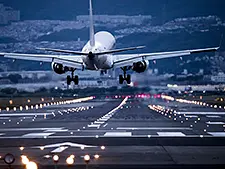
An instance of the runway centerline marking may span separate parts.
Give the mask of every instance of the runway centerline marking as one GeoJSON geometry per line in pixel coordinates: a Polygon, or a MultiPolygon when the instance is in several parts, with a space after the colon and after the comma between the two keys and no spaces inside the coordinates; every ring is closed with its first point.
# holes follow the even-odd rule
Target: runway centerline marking
{"type": "Polygon", "coordinates": [[[164,137],[185,137],[186,135],[181,132],[157,132],[157,133],[161,138],[161,136],[164,137]]]}
{"type": "Polygon", "coordinates": [[[51,135],[56,134],[54,133],[30,133],[28,134],[22,135],[23,138],[45,138],[51,135]]]}
{"type": "Polygon", "coordinates": [[[104,136],[109,137],[131,137],[132,136],[132,132],[106,132],[104,135],[104,136]]]}

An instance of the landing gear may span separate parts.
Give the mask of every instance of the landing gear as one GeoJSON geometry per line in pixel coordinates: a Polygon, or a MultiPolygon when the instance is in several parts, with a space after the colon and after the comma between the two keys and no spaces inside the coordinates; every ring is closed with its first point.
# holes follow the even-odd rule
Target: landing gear
{"type": "Polygon", "coordinates": [[[107,70],[101,70],[100,75],[102,76],[106,74],[107,74],[107,70]]]}
{"type": "Polygon", "coordinates": [[[125,66],[125,67],[120,68],[123,70],[123,75],[119,75],[119,83],[122,84],[123,84],[124,81],[128,82],[126,83],[129,84],[131,83],[131,76],[129,73],[128,76],[126,72],[132,68],[130,67],[125,66]]]}
{"type": "Polygon", "coordinates": [[[79,77],[76,75],[75,77],[74,74],[75,69],[73,69],[70,77],[68,74],[67,79],[67,85],[69,86],[71,83],[73,81],[75,85],[78,85],[79,81],[79,77]]]}

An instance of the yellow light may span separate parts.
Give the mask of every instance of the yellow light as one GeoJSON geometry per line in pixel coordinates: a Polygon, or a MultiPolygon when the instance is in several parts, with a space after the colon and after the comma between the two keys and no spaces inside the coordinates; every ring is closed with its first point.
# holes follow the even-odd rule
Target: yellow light
{"type": "Polygon", "coordinates": [[[71,154],[73,155],[70,155],[71,158],[75,158],[75,155],[71,154]]]}
{"type": "Polygon", "coordinates": [[[40,146],[40,150],[44,150],[44,149],[43,145],[41,148],[40,146]]]}
{"type": "Polygon", "coordinates": [[[44,100],[44,98],[41,98],[42,103],[44,100]]]}
{"type": "Polygon", "coordinates": [[[24,110],[23,109],[22,105],[21,107],[20,105],[20,111],[24,110]]]}
{"type": "Polygon", "coordinates": [[[94,157],[95,159],[99,159],[100,156],[97,154],[95,154],[94,157]]]}
{"type": "Polygon", "coordinates": [[[26,169],[38,169],[38,167],[36,163],[31,161],[26,164],[26,169]]]}
{"type": "Polygon", "coordinates": [[[29,98],[27,101],[29,104],[31,102],[29,98]]]}
{"type": "Polygon", "coordinates": [[[13,101],[11,100],[9,100],[10,105],[14,104],[13,103],[13,101]]]}
{"type": "Polygon", "coordinates": [[[21,159],[22,164],[27,165],[29,162],[29,158],[28,160],[27,156],[23,155],[22,154],[21,159]]]}
{"type": "Polygon", "coordinates": [[[66,160],[66,162],[69,166],[70,165],[74,164],[74,158],[70,157],[69,156],[66,160]]]}

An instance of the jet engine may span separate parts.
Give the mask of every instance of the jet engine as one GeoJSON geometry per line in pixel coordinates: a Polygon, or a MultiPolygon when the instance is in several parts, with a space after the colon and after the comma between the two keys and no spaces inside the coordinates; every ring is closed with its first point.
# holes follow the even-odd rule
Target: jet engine
{"type": "Polygon", "coordinates": [[[134,71],[138,73],[140,73],[144,72],[148,69],[149,65],[149,61],[148,60],[144,60],[139,62],[133,63],[133,69],[132,67],[133,71],[134,71]]]}
{"type": "Polygon", "coordinates": [[[52,70],[54,70],[54,72],[58,74],[62,74],[66,73],[67,70],[68,72],[68,68],[63,66],[62,64],[58,63],[52,62],[52,66],[51,64],[52,70]]]}

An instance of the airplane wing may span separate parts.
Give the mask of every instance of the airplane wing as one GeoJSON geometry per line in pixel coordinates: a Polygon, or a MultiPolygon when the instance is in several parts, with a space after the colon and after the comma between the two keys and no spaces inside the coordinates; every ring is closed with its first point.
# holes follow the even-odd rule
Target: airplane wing
{"type": "Polygon", "coordinates": [[[155,60],[168,58],[184,56],[189,55],[196,53],[207,52],[217,51],[220,48],[218,47],[215,47],[211,48],[198,49],[188,50],[175,51],[167,52],[163,52],[151,53],[133,54],[121,54],[113,55],[114,59],[114,63],[113,67],[115,68],[127,66],[132,66],[133,64],[133,63],[145,60],[155,60]]]}
{"type": "Polygon", "coordinates": [[[54,55],[36,54],[29,54],[11,53],[0,53],[0,56],[4,56],[6,58],[16,59],[25,60],[35,61],[44,62],[50,62],[48,63],[54,62],[62,64],[65,66],[66,66],[78,69],[83,69],[83,64],[81,56],[77,55],[54,55]]]}

